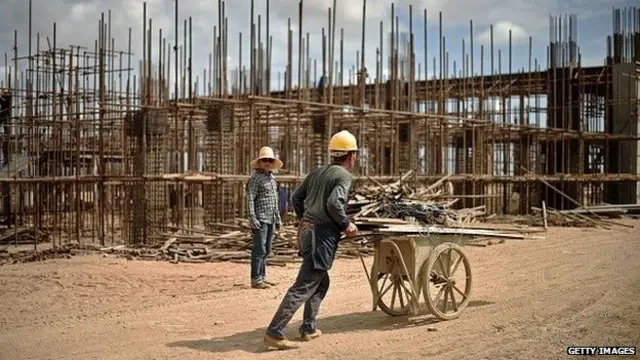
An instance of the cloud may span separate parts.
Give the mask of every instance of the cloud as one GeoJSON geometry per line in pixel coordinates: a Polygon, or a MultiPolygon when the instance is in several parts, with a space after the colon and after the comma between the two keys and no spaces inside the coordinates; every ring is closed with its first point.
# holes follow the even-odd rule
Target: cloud
{"type": "MultiPolygon", "coordinates": [[[[110,30],[117,50],[127,50],[128,28],[132,28],[132,48],[135,55],[134,63],[142,57],[143,1],[123,0],[49,0],[44,6],[44,0],[33,0],[32,52],[36,52],[36,35],[41,34],[40,49],[45,50],[53,40],[53,22],[56,22],[56,46],[66,48],[70,45],[81,45],[92,51],[98,35],[98,21],[103,11],[107,22],[111,12],[110,30]]],[[[202,69],[208,68],[208,56],[213,46],[213,28],[218,26],[218,0],[198,1],[184,1],[180,2],[178,30],[180,46],[184,46],[184,21],[191,16],[192,20],[194,77],[202,74],[202,69]]],[[[286,64],[287,50],[287,20],[291,20],[293,35],[293,47],[294,79],[297,79],[298,31],[298,11],[297,0],[270,0],[270,29],[273,40],[273,63],[274,73],[283,72],[286,64]]],[[[238,32],[242,32],[242,47],[243,65],[249,68],[250,12],[250,0],[227,0],[225,3],[229,26],[228,53],[230,70],[236,68],[239,55],[238,32]]],[[[338,1],[336,33],[336,59],[339,54],[340,29],[344,27],[345,39],[345,61],[355,63],[356,50],[360,48],[362,9],[360,1],[338,1]]],[[[3,11],[0,15],[0,48],[12,55],[13,30],[17,29],[19,34],[18,45],[19,54],[23,56],[28,54],[27,36],[28,3],[15,1],[9,7],[10,11],[3,11]]],[[[332,0],[304,0],[303,37],[309,32],[310,42],[310,56],[317,60],[321,68],[322,46],[321,28],[328,28],[327,10],[332,4],[332,0]]],[[[174,3],[170,0],[147,1],[147,16],[152,18],[153,37],[152,42],[153,59],[157,58],[159,29],[168,42],[174,45],[174,3]]],[[[388,6],[384,1],[370,1],[367,10],[367,31],[375,34],[388,6]]],[[[261,17],[261,42],[266,45],[266,0],[256,0],[255,5],[255,23],[261,17]]],[[[379,42],[376,36],[368,36],[366,48],[367,62],[375,61],[375,45],[379,42]]],[[[175,60],[172,53],[171,62],[175,60]]]]}
{"type": "MultiPolygon", "coordinates": [[[[417,61],[424,63],[422,51],[423,33],[423,10],[427,9],[428,15],[430,59],[437,51],[438,12],[442,11],[444,35],[452,58],[459,58],[459,41],[468,35],[469,20],[474,19],[475,39],[486,40],[486,29],[493,23],[496,45],[508,42],[508,30],[512,29],[514,43],[533,37],[535,46],[542,49],[548,38],[548,15],[569,9],[583,21],[582,15],[594,26],[602,24],[605,34],[610,28],[609,6],[583,0],[475,0],[395,0],[395,15],[400,17],[400,29],[408,29],[409,7],[412,3],[414,29],[416,33],[417,61]]],[[[91,52],[98,34],[98,21],[103,11],[107,22],[111,10],[111,35],[115,40],[116,50],[127,51],[129,27],[132,33],[133,67],[137,70],[137,61],[142,58],[143,5],[141,0],[33,0],[32,53],[36,50],[36,36],[40,33],[40,48],[45,51],[53,40],[53,22],[57,23],[57,46],[81,45],[91,52]]],[[[208,69],[213,40],[213,28],[218,26],[218,0],[180,0],[178,32],[180,46],[184,47],[184,21],[191,15],[193,39],[193,78],[198,77],[201,85],[203,69],[208,69]]],[[[273,38],[272,85],[279,82],[278,75],[283,76],[287,60],[288,19],[293,30],[293,81],[297,83],[298,47],[298,0],[270,0],[270,31],[273,38]]],[[[338,0],[336,33],[335,60],[339,60],[340,29],[344,29],[344,82],[348,82],[347,76],[356,63],[356,55],[361,47],[362,19],[362,0],[338,0]]],[[[228,40],[229,73],[238,67],[239,51],[239,32],[242,32],[242,65],[249,69],[250,11],[251,0],[225,0],[229,27],[228,40]]],[[[16,28],[19,34],[18,47],[19,56],[28,55],[28,1],[6,1],[0,16],[0,58],[6,51],[12,58],[13,32],[16,28]]],[[[389,53],[387,35],[390,31],[391,7],[389,0],[367,0],[365,49],[366,64],[372,79],[375,75],[376,49],[380,43],[380,22],[383,22],[385,58],[389,53]]],[[[313,60],[317,61],[317,77],[322,75],[322,27],[328,35],[328,10],[334,0],[304,0],[303,38],[309,32],[310,41],[311,77],[314,73],[313,60]]],[[[147,16],[152,18],[152,57],[157,60],[159,28],[168,45],[174,46],[174,0],[147,0],[147,16]]],[[[262,42],[266,44],[266,0],[255,0],[255,22],[260,14],[262,42]]],[[[619,7],[632,0],[611,0],[619,7]]],[[[171,67],[175,66],[175,54],[171,52],[171,67]]],[[[25,67],[26,61],[21,59],[21,66],[25,67]]]]}
{"type": "MultiPolygon", "coordinates": [[[[528,39],[528,34],[526,30],[520,26],[508,21],[499,21],[493,27],[493,38],[494,44],[501,45],[509,44],[509,36],[511,32],[511,40],[512,44],[522,42],[528,39]]],[[[487,27],[479,36],[479,40],[481,44],[490,44],[491,40],[491,27],[487,27]]]]}

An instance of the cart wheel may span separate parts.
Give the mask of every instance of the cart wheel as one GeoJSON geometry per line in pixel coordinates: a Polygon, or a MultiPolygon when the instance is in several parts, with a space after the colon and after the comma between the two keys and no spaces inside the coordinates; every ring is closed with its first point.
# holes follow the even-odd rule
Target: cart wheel
{"type": "Polygon", "coordinates": [[[374,300],[378,299],[377,304],[384,313],[393,316],[403,316],[409,313],[411,302],[414,296],[411,290],[410,278],[404,270],[400,259],[392,251],[391,256],[385,257],[386,265],[386,269],[390,272],[380,273],[374,262],[371,271],[371,284],[374,300]]]}
{"type": "Polygon", "coordinates": [[[422,266],[421,277],[423,284],[423,293],[426,303],[431,313],[441,320],[451,320],[457,318],[467,306],[470,300],[472,285],[472,276],[469,262],[467,257],[459,245],[452,243],[444,243],[434,248],[431,254],[422,266]]]}

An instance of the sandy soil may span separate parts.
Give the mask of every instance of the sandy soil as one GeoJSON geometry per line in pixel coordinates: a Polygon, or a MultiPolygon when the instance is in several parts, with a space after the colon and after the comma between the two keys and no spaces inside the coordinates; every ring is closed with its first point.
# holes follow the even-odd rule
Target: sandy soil
{"type": "MultiPolygon", "coordinates": [[[[71,259],[0,267],[0,359],[182,359],[405,359],[548,359],[565,358],[566,345],[640,345],[640,245],[639,222],[635,229],[609,231],[589,229],[551,229],[545,240],[517,240],[486,247],[466,247],[473,269],[474,294],[471,305],[458,320],[437,323],[431,315],[393,318],[379,311],[371,312],[371,295],[360,260],[338,260],[332,272],[332,285],[322,309],[319,324],[325,335],[290,352],[264,351],[261,343],[263,332],[285,291],[296,275],[297,265],[269,269],[270,277],[280,284],[269,290],[254,290],[247,287],[248,265],[226,263],[173,265],[165,262],[143,262],[97,256],[84,256],[71,259]]],[[[299,311],[289,328],[293,336],[302,316],[299,311]]]]}

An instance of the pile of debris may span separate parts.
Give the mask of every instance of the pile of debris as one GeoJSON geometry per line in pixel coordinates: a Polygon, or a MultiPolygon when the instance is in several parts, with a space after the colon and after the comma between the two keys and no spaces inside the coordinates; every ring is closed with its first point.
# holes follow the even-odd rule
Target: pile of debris
{"type": "MultiPolygon", "coordinates": [[[[411,174],[410,172],[403,175],[398,181],[384,185],[371,178],[373,186],[355,185],[357,190],[349,200],[348,214],[360,230],[359,238],[367,241],[342,243],[337,253],[337,258],[355,258],[361,255],[371,255],[373,251],[372,241],[378,237],[396,234],[413,234],[424,232],[465,235],[472,237],[489,237],[522,239],[526,237],[525,233],[537,231],[514,227],[481,226],[475,220],[486,215],[484,206],[470,209],[454,210],[450,208],[456,201],[452,186],[445,177],[431,185],[420,189],[413,189],[407,185],[406,180],[411,174]]],[[[162,245],[137,249],[119,246],[102,249],[103,252],[118,254],[131,259],[142,259],[192,263],[216,262],[223,261],[242,263],[250,263],[252,243],[250,227],[247,220],[237,219],[235,224],[218,224],[220,232],[213,232],[195,229],[173,228],[174,232],[163,234],[162,245]]],[[[302,261],[295,246],[297,234],[296,224],[289,224],[280,229],[273,242],[268,265],[284,266],[288,263],[302,261]]]]}
{"type": "Polygon", "coordinates": [[[615,226],[633,228],[633,226],[615,221],[610,219],[636,218],[640,217],[640,204],[624,204],[612,205],[584,206],[571,210],[558,210],[546,207],[543,201],[543,208],[531,207],[532,210],[541,221],[544,227],[550,226],[569,227],[597,227],[605,229],[610,229],[615,226]]]}
{"type": "MultiPolygon", "coordinates": [[[[88,243],[89,244],[80,243],[72,241],[61,245],[48,244],[43,246],[39,246],[31,247],[34,245],[27,247],[24,246],[16,248],[12,246],[3,246],[0,250],[0,266],[24,263],[37,262],[58,259],[70,259],[75,256],[100,254],[102,249],[100,245],[88,243]]],[[[146,250],[140,249],[135,249],[141,253],[146,250]]]]}
{"type": "MultiPolygon", "coordinates": [[[[348,214],[359,230],[358,240],[340,243],[337,258],[354,258],[373,254],[373,242],[382,237],[400,235],[421,235],[440,234],[457,235],[468,244],[476,244],[480,241],[488,241],[488,245],[502,242],[506,239],[519,239],[534,238],[530,234],[545,232],[548,225],[571,226],[595,226],[606,228],[617,225],[631,227],[611,220],[611,218],[640,216],[640,204],[595,206],[561,211],[546,207],[543,201],[542,209],[532,208],[537,215],[512,219],[493,224],[502,217],[494,214],[488,215],[485,206],[462,209],[452,209],[453,205],[459,200],[454,193],[452,185],[446,176],[432,184],[415,188],[409,185],[412,172],[408,172],[394,182],[385,185],[371,178],[367,184],[355,184],[355,190],[349,201],[348,214]]],[[[34,261],[60,257],[67,258],[84,252],[110,254],[132,259],[193,263],[220,262],[250,263],[252,244],[251,230],[247,219],[236,219],[235,224],[215,224],[213,231],[190,228],[174,228],[152,240],[157,245],[131,246],[122,245],[103,247],[89,245],[69,244],[61,248],[36,252],[30,251],[11,253],[0,250],[0,264],[34,261]]],[[[296,245],[297,229],[295,223],[288,223],[280,229],[273,241],[267,265],[280,266],[301,261],[296,245]]],[[[11,230],[0,236],[0,244],[29,243],[47,241],[48,235],[29,228],[11,230]]]]}
{"type": "MultiPolygon", "coordinates": [[[[252,243],[251,232],[247,224],[246,229],[216,234],[196,229],[185,229],[165,234],[167,240],[160,246],[133,248],[120,245],[101,249],[102,252],[123,256],[129,259],[138,259],[191,263],[220,262],[225,261],[237,263],[250,263],[252,243]],[[195,232],[206,233],[201,235],[186,234],[182,232],[195,232]]],[[[288,263],[294,263],[302,261],[295,246],[297,230],[294,226],[288,225],[282,227],[273,240],[270,254],[267,261],[267,265],[284,266],[288,263]]],[[[347,248],[341,247],[336,256],[340,258],[356,258],[359,251],[364,254],[371,254],[374,250],[366,244],[359,244],[357,249],[353,247],[347,248]]],[[[243,223],[239,218],[236,222],[243,223]]]]}
{"type": "MultiPolygon", "coordinates": [[[[451,208],[458,200],[453,193],[453,187],[446,176],[431,185],[415,189],[409,186],[406,180],[412,175],[409,171],[397,181],[384,185],[370,178],[371,185],[357,184],[349,202],[348,214],[359,229],[358,240],[340,243],[337,258],[356,258],[361,255],[367,256],[373,254],[373,242],[378,238],[393,235],[404,235],[429,233],[438,234],[454,234],[476,239],[499,238],[523,239],[527,237],[527,233],[537,232],[536,229],[508,226],[480,224],[478,220],[486,216],[484,206],[469,209],[455,210],[451,208]]],[[[170,232],[162,234],[159,238],[153,239],[157,245],[131,246],[119,245],[92,250],[132,259],[193,263],[217,262],[226,261],[240,263],[249,263],[251,258],[252,238],[250,226],[246,219],[236,219],[235,224],[214,224],[215,232],[191,228],[170,228],[170,232]]],[[[284,225],[274,238],[267,265],[284,266],[289,263],[302,261],[296,247],[297,229],[294,223],[284,225]]]]}
{"type": "Polygon", "coordinates": [[[45,231],[37,230],[33,227],[19,227],[17,228],[4,229],[0,235],[0,245],[16,245],[33,244],[37,241],[38,243],[49,242],[49,236],[45,231]]]}
{"type": "Polygon", "coordinates": [[[452,175],[448,175],[428,186],[416,189],[412,188],[404,181],[411,175],[411,171],[402,176],[398,181],[385,185],[370,179],[376,186],[361,186],[351,200],[349,204],[349,213],[363,236],[423,234],[452,234],[466,237],[468,243],[474,239],[497,238],[525,239],[529,234],[545,231],[537,228],[498,225],[494,226],[478,223],[487,217],[485,206],[455,210],[451,208],[458,200],[453,193],[453,185],[446,180],[452,175]]]}
{"type": "MultiPolygon", "coordinates": [[[[625,216],[629,218],[638,218],[640,215],[640,204],[615,204],[617,205],[604,204],[596,206],[586,206],[540,177],[536,176],[538,180],[559,195],[565,200],[577,207],[572,210],[558,210],[546,207],[545,202],[542,200],[542,208],[532,207],[533,212],[538,214],[542,221],[545,230],[550,223],[555,226],[599,227],[605,229],[610,229],[614,226],[619,226],[629,228],[633,228],[633,226],[610,220],[604,218],[621,218],[625,216]]],[[[529,170],[522,168],[525,172],[532,174],[529,170]]]]}
{"type": "Polygon", "coordinates": [[[405,181],[413,172],[409,171],[401,177],[398,181],[385,185],[370,179],[376,186],[360,186],[349,202],[349,213],[354,219],[363,221],[367,218],[386,219],[403,219],[431,225],[438,224],[444,226],[460,226],[475,222],[476,218],[486,215],[484,206],[469,209],[455,210],[450,209],[458,200],[453,193],[453,185],[446,180],[452,175],[447,175],[431,185],[418,189],[412,189],[405,181]]]}
{"type": "Polygon", "coordinates": [[[41,261],[56,259],[70,259],[74,253],[75,245],[70,245],[62,247],[51,248],[35,251],[33,249],[14,251],[10,252],[7,248],[0,248],[0,266],[41,261]]]}

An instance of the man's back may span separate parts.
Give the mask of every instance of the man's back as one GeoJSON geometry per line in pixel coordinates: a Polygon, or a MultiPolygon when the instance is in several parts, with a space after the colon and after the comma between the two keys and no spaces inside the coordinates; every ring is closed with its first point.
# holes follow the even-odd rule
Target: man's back
{"type": "Polygon", "coordinates": [[[349,223],[346,213],[346,207],[348,200],[348,195],[351,187],[352,179],[352,175],[342,166],[335,164],[329,164],[317,168],[312,171],[294,193],[292,197],[292,202],[298,218],[317,224],[327,224],[332,225],[339,230],[344,230],[349,223]]]}

